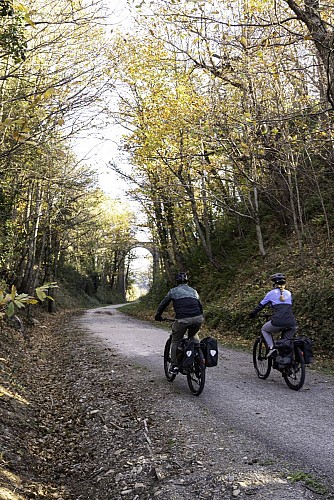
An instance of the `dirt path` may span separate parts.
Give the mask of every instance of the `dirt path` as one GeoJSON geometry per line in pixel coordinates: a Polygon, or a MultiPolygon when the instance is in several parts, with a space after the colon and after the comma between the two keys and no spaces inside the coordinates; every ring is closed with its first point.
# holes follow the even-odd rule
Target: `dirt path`
{"type": "MultiPolygon", "coordinates": [[[[334,462],[332,458],[334,450],[334,434],[328,430],[334,428],[334,401],[332,395],[334,391],[334,380],[320,375],[307,368],[306,382],[299,392],[288,389],[279,372],[273,370],[268,380],[259,380],[255,375],[250,353],[230,350],[225,348],[220,351],[220,362],[217,368],[207,370],[207,383],[203,395],[195,401],[187,392],[185,377],[179,376],[172,386],[165,388],[173,394],[182,393],[187,406],[191,406],[191,413],[197,413],[199,409],[209,409],[212,417],[216,419],[216,427],[221,422],[236,429],[239,433],[243,433],[268,446],[276,452],[293,457],[304,466],[323,472],[334,478],[334,462]]],[[[104,341],[107,345],[115,347],[122,355],[143,366],[150,367],[162,381],[162,387],[168,386],[164,380],[161,368],[163,347],[168,334],[160,328],[145,322],[139,322],[125,315],[113,306],[89,311],[80,319],[79,324],[104,341]]]]}
{"type": "MultiPolygon", "coordinates": [[[[190,395],[184,379],[170,385],[164,378],[161,367],[161,347],[167,334],[153,327],[122,316],[121,321],[127,333],[145,329],[153,349],[150,355],[142,338],[139,354],[124,356],[119,345],[107,344],[99,330],[107,315],[109,330],[119,331],[119,323],[111,323],[110,311],[94,312],[97,319],[95,334],[91,333],[85,317],[68,320],[65,315],[55,318],[53,328],[42,325],[34,330],[29,346],[24,345],[21,339],[10,334],[2,343],[3,391],[0,398],[1,436],[0,499],[26,499],[143,500],[210,499],[249,498],[271,500],[333,498],[331,481],[328,476],[319,474],[318,470],[291,457],[249,434],[245,426],[246,410],[239,419],[227,418],[210,394],[218,394],[218,384],[213,371],[208,377],[208,384],[200,399],[190,395]]],[[[269,382],[279,394],[289,391],[281,381],[269,382]]],[[[220,368],[225,376],[232,367],[226,357],[220,368]]],[[[221,391],[227,407],[233,407],[231,395],[221,391]]],[[[231,391],[248,378],[241,374],[231,391]]]]}

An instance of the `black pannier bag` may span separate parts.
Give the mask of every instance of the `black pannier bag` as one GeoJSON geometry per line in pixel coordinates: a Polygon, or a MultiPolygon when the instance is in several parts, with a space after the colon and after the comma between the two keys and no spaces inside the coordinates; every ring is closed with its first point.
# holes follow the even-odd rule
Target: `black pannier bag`
{"type": "Polygon", "coordinates": [[[217,366],[218,362],[218,344],[216,339],[211,337],[207,337],[203,339],[202,339],[200,343],[200,346],[204,355],[206,367],[212,367],[217,366]]]}
{"type": "Polygon", "coordinates": [[[314,361],[313,350],[313,342],[310,338],[306,337],[296,337],[293,341],[299,348],[302,352],[304,357],[304,360],[305,364],[309,364],[313,362],[314,361]]]}
{"type": "Polygon", "coordinates": [[[186,338],[184,338],[178,343],[176,355],[178,366],[181,370],[186,369],[192,366],[194,359],[194,340],[186,338]]]}
{"type": "Polygon", "coordinates": [[[277,349],[278,353],[274,359],[274,367],[278,369],[282,369],[288,367],[292,365],[293,357],[293,344],[292,340],[288,339],[281,339],[276,341],[275,342],[275,348],[277,349]]]}

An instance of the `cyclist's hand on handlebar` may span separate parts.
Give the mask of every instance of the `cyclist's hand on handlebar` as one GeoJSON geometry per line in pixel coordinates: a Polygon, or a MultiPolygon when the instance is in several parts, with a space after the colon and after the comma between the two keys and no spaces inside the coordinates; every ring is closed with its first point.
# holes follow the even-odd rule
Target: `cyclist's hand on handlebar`
{"type": "Polygon", "coordinates": [[[253,312],[249,313],[248,317],[251,319],[255,318],[256,317],[256,313],[255,313],[252,311],[253,312]]]}
{"type": "Polygon", "coordinates": [[[156,320],[154,321],[159,321],[159,322],[163,321],[162,315],[161,317],[159,314],[156,314],[154,319],[156,320]]]}

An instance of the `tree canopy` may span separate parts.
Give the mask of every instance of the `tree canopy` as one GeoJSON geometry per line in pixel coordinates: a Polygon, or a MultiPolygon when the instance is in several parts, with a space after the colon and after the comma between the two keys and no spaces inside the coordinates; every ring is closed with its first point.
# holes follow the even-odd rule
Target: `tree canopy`
{"type": "Polygon", "coordinates": [[[20,291],[30,292],[40,283],[57,280],[70,266],[84,277],[79,286],[87,287],[99,271],[98,282],[108,279],[107,287],[112,291],[112,281],[117,281],[117,268],[113,267],[116,256],[127,237],[131,237],[135,221],[123,204],[124,214],[119,218],[119,204],[104,200],[105,196],[98,187],[97,173],[88,165],[76,158],[72,151],[73,140],[80,131],[93,129],[101,124],[109,98],[108,94],[112,81],[112,73],[106,69],[106,49],[108,45],[108,27],[107,10],[101,1],[70,2],[63,0],[30,0],[22,3],[6,0],[2,5],[0,13],[0,142],[0,278],[20,291]],[[116,232],[110,231],[112,213],[118,219],[116,232]],[[109,248],[102,265],[99,246],[109,248]]]}
{"type": "Polygon", "coordinates": [[[293,2],[280,1],[273,6],[271,2],[218,2],[211,0],[200,2],[166,1],[141,3],[136,17],[137,29],[129,38],[120,33],[110,52],[110,60],[117,53],[117,64],[113,67],[119,95],[119,120],[123,120],[128,132],[124,134],[124,148],[130,156],[133,167],[133,194],[142,200],[150,222],[152,231],[161,249],[164,267],[169,275],[176,269],[200,262],[204,265],[208,262],[216,270],[231,266],[231,257],[228,252],[231,234],[235,234],[239,244],[255,251],[251,242],[256,240],[259,254],[265,256],[274,226],[277,239],[295,234],[301,256],[305,241],[312,240],[311,226],[325,233],[329,242],[332,237],[332,216],[330,180],[333,174],[332,107],[331,42],[333,7],[322,11],[316,3],[306,1],[303,8],[293,2]]]}
{"type": "Polygon", "coordinates": [[[106,124],[117,123],[125,130],[120,146],[130,166],[124,173],[114,160],[109,166],[128,181],[129,194],[140,204],[153,240],[159,251],[161,268],[171,281],[175,269],[192,269],[194,274],[204,272],[233,274],[243,259],[253,255],[265,257],[272,246],[293,237],[301,262],[306,247],[316,247],[319,235],[330,245],[333,231],[332,179],[333,175],[333,6],[330,2],[326,9],[311,1],[246,2],[209,0],[196,2],[175,1],[131,2],[132,27],[117,29],[102,0],[79,2],[30,0],[22,3],[6,0],[2,5],[0,20],[0,141],[0,222],[1,228],[0,251],[1,275],[5,281],[28,293],[43,280],[53,281],[70,267],[85,278],[81,284],[96,290],[103,283],[117,291],[131,239],[136,229],[136,219],[126,205],[106,199],[98,185],[97,172],[74,156],[72,146],[75,135],[85,130],[101,130],[106,124]]]}

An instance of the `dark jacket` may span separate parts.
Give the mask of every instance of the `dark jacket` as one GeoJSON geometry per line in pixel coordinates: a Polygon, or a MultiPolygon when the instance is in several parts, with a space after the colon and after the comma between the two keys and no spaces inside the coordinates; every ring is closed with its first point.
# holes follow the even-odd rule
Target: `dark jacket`
{"type": "Polygon", "coordinates": [[[281,292],[280,288],[275,288],[266,294],[266,296],[261,300],[256,308],[251,312],[250,316],[253,317],[261,310],[268,305],[272,308],[272,315],[270,320],[273,326],[282,327],[291,327],[296,325],[295,318],[292,311],[292,295],[290,291],[285,289],[281,292]],[[282,296],[283,300],[280,300],[282,296]]]}
{"type": "Polygon", "coordinates": [[[160,316],[170,303],[172,301],[175,314],[175,318],[180,319],[198,316],[203,314],[203,308],[196,290],[186,284],[181,284],[171,289],[164,298],[159,305],[157,311],[156,316],[160,316]]]}

